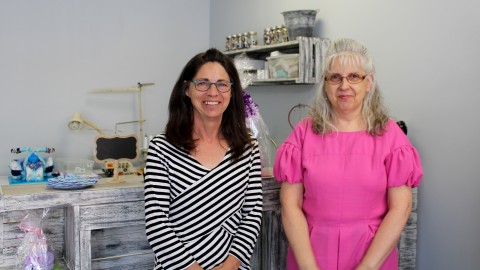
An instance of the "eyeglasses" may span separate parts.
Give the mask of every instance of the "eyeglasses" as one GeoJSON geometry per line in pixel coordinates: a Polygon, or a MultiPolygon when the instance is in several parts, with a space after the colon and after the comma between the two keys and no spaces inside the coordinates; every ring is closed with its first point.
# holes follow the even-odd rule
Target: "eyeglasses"
{"type": "Polygon", "coordinates": [[[189,81],[194,84],[196,90],[203,92],[204,92],[210,89],[211,85],[214,84],[219,92],[225,93],[226,92],[230,91],[231,87],[233,84],[233,82],[229,82],[223,81],[212,82],[204,80],[191,80],[193,81],[189,81]]]}
{"type": "Polygon", "coordinates": [[[346,76],[345,77],[335,73],[335,74],[326,75],[325,77],[325,81],[330,84],[333,85],[334,85],[342,83],[343,79],[346,78],[349,83],[352,84],[356,84],[361,82],[369,75],[362,75],[355,73],[351,73],[346,76]]]}

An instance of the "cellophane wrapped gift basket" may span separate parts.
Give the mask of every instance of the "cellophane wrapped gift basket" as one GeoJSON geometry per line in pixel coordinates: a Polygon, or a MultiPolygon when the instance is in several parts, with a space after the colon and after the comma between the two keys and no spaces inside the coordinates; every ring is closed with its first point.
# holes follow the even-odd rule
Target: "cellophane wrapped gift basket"
{"type": "Polygon", "coordinates": [[[40,215],[37,211],[29,211],[27,215],[20,222],[19,227],[23,234],[18,236],[22,241],[17,250],[16,263],[16,270],[50,270],[54,269],[54,253],[52,247],[47,243],[47,239],[42,229],[42,224],[48,214],[49,210],[47,207],[40,215]]]}
{"type": "Polygon", "coordinates": [[[246,109],[246,122],[247,126],[251,131],[253,135],[257,140],[259,145],[261,160],[262,171],[261,173],[262,177],[273,177],[273,166],[276,150],[276,144],[269,134],[267,126],[263,120],[258,109],[258,107],[251,97],[247,92],[243,91],[243,93],[246,109]]]}
{"type": "Polygon", "coordinates": [[[241,55],[235,59],[235,64],[238,71],[242,87],[246,113],[246,125],[251,131],[253,135],[257,140],[259,145],[261,159],[262,173],[261,171],[262,177],[268,178],[269,177],[273,177],[273,165],[277,146],[274,140],[270,136],[267,125],[265,123],[260,113],[258,106],[250,95],[250,94],[244,90],[250,85],[256,76],[252,76],[252,72],[247,72],[252,69],[252,61],[246,61],[245,56],[241,55]]]}

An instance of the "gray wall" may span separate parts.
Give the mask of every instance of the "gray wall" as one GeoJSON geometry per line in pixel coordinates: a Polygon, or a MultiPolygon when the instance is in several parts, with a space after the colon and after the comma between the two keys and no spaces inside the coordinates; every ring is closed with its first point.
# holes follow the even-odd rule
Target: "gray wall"
{"type": "MultiPolygon", "coordinates": [[[[90,93],[92,89],[136,87],[137,82],[154,82],[155,86],[145,87],[143,93],[143,117],[145,121],[144,132],[151,134],[159,133],[166,123],[168,98],[174,83],[187,60],[197,53],[209,47],[209,0],[192,1],[188,0],[171,1],[87,0],[73,0],[69,1],[47,0],[42,1],[6,0],[0,2],[0,90],[2,94],[0,105],[1,138],[0,143],[0,175],[7,175],[9,160],[25,156],[10,154],[10,148],[23,146],[40,147],[55,147],[57,151],[53,157],[93,158],[93,142],[97,132],[86,127],[78,132],[69,131],[67,124],[74,112],[80,112],[83,117],[109,134],[113,134],[115,123],[138,120],[137,93],[120,93],[98,94],[90,93]]],[[[136,124],[119,125],[120,135],[139,131],[136,124]]]]}
{"type": "MultiPolygon", "coordinates": [[[[407,121],[410,138],[420,152],[425,173],[419,192],[419,210],[418,269],[477,269],[480,264],[480,197],[477,193],[480,189],[480,141],[480,127],[477,123],[480,112],[480,92],[477,73],[480,56],[480,36],[477,31],[480,27],[479,4],[473,1],[391,1],[369,0],[365,1],[343,0],[253,1],[211,0],[211,45],[223,48],[225,35],[252,30],[263,33],[263,28],[283,23],[283,18],[280,12],[297,9],[319,9],[315,31],[318,36],[333,39],[344,37],[357,39],[368,46],[376,63],[378,79],[386,101],[394,117],[407,121]]],[[[290,131],[287,121],[287,114],[290,107],[300,102],[306,102],[313,93],[313,86],[271,86],[265,87],[250,87],[246,89],[259,104],[262,115],[277,143],[283,141],[290,131]]]]}
{"type": "MultiPolygon", "coordinates": [[[[159,133],[165,124],[169,92],[183,65],[194,54],[211,46],[222,48],[225,35],[252,30],[261,34],[264,28],[283,23],[281,11],[308,8],[318,9],[316,35],[329,38],[350,37],[366,43],[376,61],[379,81],[393,116],[406,121],[409,128],[409,137],[421,153],[425,174],[420,190],[419,218],[418,269],[477,269],[480,264],[480,226],[479,195],[480,126],[476,124],[480,94],[477,78],[480,44],[478,6],[474,1],[459,0],[454,2],[422,1],[376,1],[332,0],[316,1],[230,0],[128,1],[104,0],[40,1],[6,0],[0,2],[0,77],[1,107],[0,175],[8,174],[8,162],[17,156],[10,154],[10,148],[24,146],[57,148],[56,156],[91,158],[95,131],[86,128],[79,132],[70,132],[66,125],[72,113],[78,111],[88,120],[110,133],[116,123],[138,119],[135,95],[123,94],[91,94],[90,89],[118,87],[134,87],[137,82],[155,82],[155,86],[146,88],[143,96],[146,133],[159,133]]],[[[263,116],[277,142],[283,141],[290,131],[287,121],[288,108],[300,102],[307,102],[313,93],[313,86],[273,86],[247,88],[259,105],[263,116]]],[[[135,125],[120,128],[126,133],[135,131],[135,125]]]]}

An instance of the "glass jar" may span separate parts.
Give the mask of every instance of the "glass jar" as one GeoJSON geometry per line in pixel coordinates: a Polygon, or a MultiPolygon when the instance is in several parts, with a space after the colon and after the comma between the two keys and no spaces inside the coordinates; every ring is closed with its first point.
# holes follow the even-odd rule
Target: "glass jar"
{"type": "Polygon", "coordinates": [[[284,42],[285,42],[289,41],[287,29],[285,25],[282,25],[282,35],[284,42]]]}
{"type": "Polygon", "coordinates": [[[245,31],[242,35],[242,40],[243,48],[249,48],[250,46],[248,37],[248,33],[246,32],[245,31]]]}
{"type": "Polygon", "coordinates": [[[270,28],[266,28],[264,31],[264,45],[271,45],[271,39],[270,28]]]}
{"type": "Polygon", "coordinates": [[[270,31],[270,36],[271,44],[276,44],[277,42],[276,30],[276,26],[270,27],[271,30],[270,31]]]}
{"type": "Polygon", "coordinates": [[[249,43],[250,47],[253,47],[257,45],[258,44],[257,37],[257,32],[253,31],[250,31],[248,36],[249,40],[249,43]]]}
{"type": "Polygon", "coordinates": [[[232,35],[232,39],[231,43],[232,41],[230,48],[232,50],[236,50],[238,46],[238,42],[237,35],[232,35]]]}
{"type": "Polygon", "coordinates": [[[237,33],[237,41],[236,45],[237,43],[236,49],[241,49],[243,48],[243,44],[242,35],[240,32],[238,35],[237,33]]]}
{"type": "Polygon", "coordinates": [[[275,36],[276,36],[277,43],[281,43],[284,42],[282,32],[282,27],[280,26],[276,26],[275,36]]]}
{"type": "Polygon", "coordinates": [[[231,38],[232,38],[229,34],[226,38],[225,45],[225,49],[226,51],[230,51],[231,49],[231,38]]]}

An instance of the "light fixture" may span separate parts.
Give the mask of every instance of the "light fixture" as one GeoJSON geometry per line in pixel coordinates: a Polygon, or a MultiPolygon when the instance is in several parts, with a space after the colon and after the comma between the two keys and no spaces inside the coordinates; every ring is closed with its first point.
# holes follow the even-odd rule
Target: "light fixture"
{"type": "Polygon", "coordinates": [[[69,121],[68,126],[69,129],[75,131],[82,129],[84,124],[85,124],[96,130],[98,133],[103,135],[104,133],[103,131],[90,122],[82,118],[81,119],[80,113],[76,112],[73,115],[72,119],[69,121]]]}

